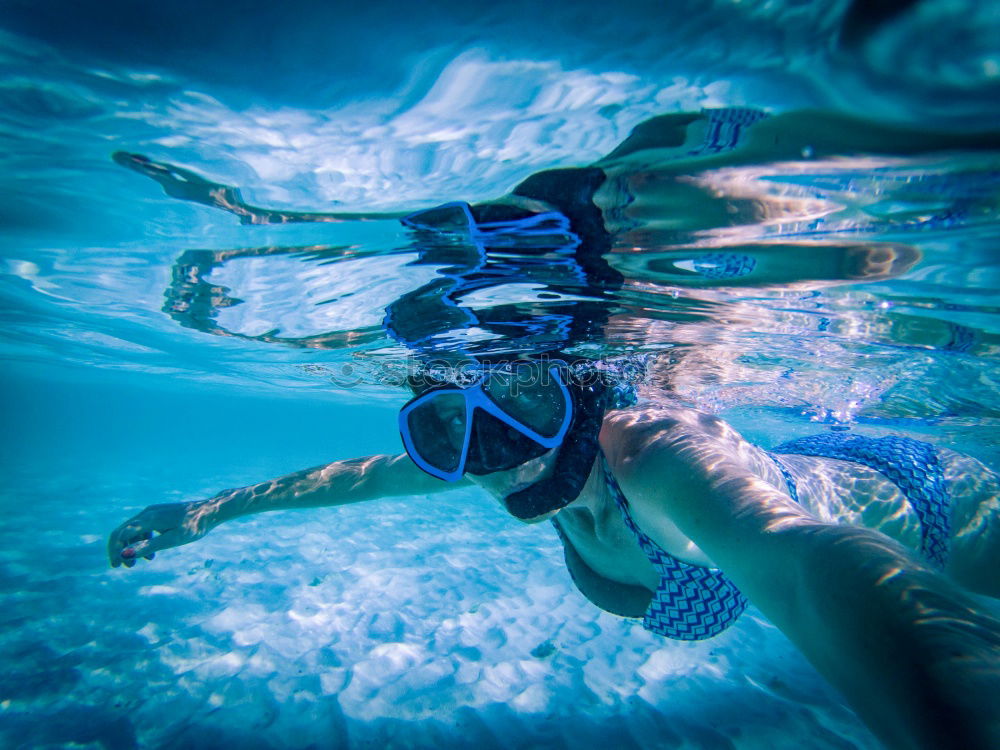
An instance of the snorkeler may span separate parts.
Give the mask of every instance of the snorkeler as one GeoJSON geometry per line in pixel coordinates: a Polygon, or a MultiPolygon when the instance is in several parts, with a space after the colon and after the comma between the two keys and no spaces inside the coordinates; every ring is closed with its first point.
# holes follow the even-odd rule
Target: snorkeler
{"type": "Polygon", "coordinates": [[[199,501],[150,506],[113,532],[108,545],[112,565],[133,566],[139,558],[196,540],[221,523],[256,512],[346,504],[386,497],[427,494],[474,482],[500,500],[512,515],[530,522],[551,519],[563,542],[567,564],[578,589],[600,608],[621,616],[642,618],[646,629],[681,640],[711,637],[731,625],[752,601],[846,697],[865,722],[890,746],[989,748],[1000,738],[996,701],[1000,692],[1000,623],[959,586],[987,596],[1000,596],[1000,480],[976,460],[911,439],[834,433],[793,442],[769,452],[747,442],[722,420],[689,409],[633,406],[601,374],[543,359],[487,368],[472,385],[422,384],[399,416],[406,454],[340,461],[199,501]]]}
{"type": "MultiPolygon", "coordinates": [[[[461,377],[438,377],[432,369],[409,378],[413,397],[399,412],[404,454],[339,461],[198,501],[150,506],[112,532],[108,549],[111,565],[131,567],[158,551],[194,541],[225,521],[268,510],[341,505],[387,497],[427,494],[478,483],[520,521],[552,521],[564,546],[566,562],[578,589],[596,605],[619,616],[641,618],[644,628],[684,641],[712,637],[732,625],[750,602],[761,610],[843,694],[871,729],[890,746],[904,748],[986,748],[1000,746],[1000,624],[976,595],[1000,598],[1000,479],[975,459],[907,438],[832,432],[763,450],[715,417],[681,406],[642,406],[630,389],[601,368],[566,353],[581,338],[559,338],[550,331],[515,340],[513,352],[467,348],[461,377]]],[[[405,306],[390,306],[383,326],[390,337],[430,357],[443,332],[465,326],[512,328],[511,321],[479,320],[455,304],[455,293],[490,277],[491,248],[547,231],[546,247],[570,247],[576,264],[598,290],[613,288],[641,264],[620,262],[613,248],[695,236],[708,220],[698,211],[674,219],[643,211],[712,195],[708,186],[666,176],[670,166],[755,164],[764,152],[774,159],[869,153],[904,155],[951,148],[996,148],[996,138],[970,135],[948,139],[893,129],[862,131],[857,122],[804,114],[768,118],[749,109],[662,117],[645,124],[596,167],[540,173],[494,204],[449,204],[404,219],[416,232],[461,232],[472,238],[463,258],[413,303],[435,302],[444,313],[440,329],[415,332],[405,306]]],[[[644,270],[670,283],[781,283],[763,267],[773,242],[753,237],[735,250],[714,248],[663,258],[662,266],[644,270]]],[[[904,232],[956,219],[945,211],[879,216],[904,232]]],[[[235,197],[218,186],[194,189],[195,200],[230,209],[235,197]]],[[[915,259],[890,252],[873,275],[898,273],[915,259]]],[[[988,194],[960,208],[971,221],[993,198],[988,194]]],[[[747,217],[723,218],[721,201],[714,225],[741,226],[747,217]]],[[[868,209],[860,206],[843,226],[856,226],[868,209]]],[[[839,265],[840,276],[817,274],[809,279],[851,278],[839,265]]],[[[798,222],[794,232],[808,233],[812,218],[798,222]]],[[[933,185],[909,186],[910,193],[933,192],[933,185]]],[[[145,172],[148,160],[129,164],[145,172]]]]}

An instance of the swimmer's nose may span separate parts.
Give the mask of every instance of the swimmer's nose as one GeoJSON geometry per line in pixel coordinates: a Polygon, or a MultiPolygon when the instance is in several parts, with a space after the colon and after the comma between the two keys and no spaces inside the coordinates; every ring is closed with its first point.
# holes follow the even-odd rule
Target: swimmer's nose
{"type": "Polygon", "coordinates": [[[131,547],[127,547],[121,551],[121,557],[125,559],[131,559],[135,557],[135,550],[131,547]]]}

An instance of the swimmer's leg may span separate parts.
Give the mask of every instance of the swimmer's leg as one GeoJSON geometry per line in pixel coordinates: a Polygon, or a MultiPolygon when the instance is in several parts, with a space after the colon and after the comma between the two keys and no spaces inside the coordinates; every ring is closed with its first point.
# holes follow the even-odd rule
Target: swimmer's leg
{"type": "Polygon", "coordinates": [[[1000,131],[949,132],[896,125],[830,111],[802,110],[767,116],[744,116],[744,123],[737,120],[739,137],[732,135],[732,143],[713,143],[711,148],[691,148],[699,138],[692,132],[707,128],[714,116],[727,123],[726,110],[708,110],[697,113],[680,113],[655,117],[636,126],[626,140],[595,165],[611,171],[644,163],[643,152],[661,170],[676,172],[766,161],[856,155],[906,156],[947,151],[1000,151],[1000,131]]]}
{"type": "Polygon", "coordinates": [[[265,209],[248,204],[244,201],[238,188],[211,181],[190,170],[162,162],[158,162],[139,154],[118,151],[111,155],[113,160],[117,163],[155,180],[169,196],[225,210],[239,217],[242,224],[262,224],[400,219],[405,213],[315,213],[265,209]]]}
{"type": "MultiPolygon", "coordinates": [[[[803,241],[796,244],[761,243],[757,244],[729,245],[716,249],[682,247],[658,252],[656,231],[624,233],[625,243],[650,249],[642,252],[609,254],[609,264],[631,281],[641,281],[668,286],[700,287],[705,286],[754,286],[804,284],[808,287],[879,280],[897,277],[912,268],[921,257],[917,248],[899,243],[872,242],[861,244],[842,244],[803,241]]],[[[669,235],[662,244],[669,247],[669,235]]]]}
{"type": "Polygon", "coordinates": [[[976,459],[946,450],[939,450],[953,504],[951,549],[947,571],[956,581],[975,593],[1000,598],[1000,478],[976,459]]]}
{"type": "Polygon", "coordinates": [[[1000,132],[993,131],[971,132],[948,132],[920,129],[878,122],[840,113],[811,110],[803,110],[778,115],[761,121],[749,130],[746,151],[777,159],[799,159],[806,153],[812,158],[858,154],[893,156],[906,156],[947,151],[1000,151],[1000,132]]]}

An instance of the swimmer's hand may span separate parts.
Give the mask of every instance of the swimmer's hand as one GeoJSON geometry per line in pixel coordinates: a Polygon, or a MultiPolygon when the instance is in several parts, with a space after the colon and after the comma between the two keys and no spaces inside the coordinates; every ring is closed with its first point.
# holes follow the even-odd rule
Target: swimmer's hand
{"type": "Polygon", "coordinates": [[[140,558],[152,560],[156,551],[180,546],[200,539],[217,524],[214,506],[211,500],[151,505],[118,527],[109,535],[108,554],[112,568],[123,564],[130,569],[140,558]]]}

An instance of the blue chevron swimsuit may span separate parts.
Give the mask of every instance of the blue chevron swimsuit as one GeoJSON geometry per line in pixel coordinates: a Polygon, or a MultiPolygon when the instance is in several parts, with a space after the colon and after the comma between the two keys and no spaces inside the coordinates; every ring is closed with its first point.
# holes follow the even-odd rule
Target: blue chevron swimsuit
{"type": "MultiPolygon", "coordinates": [[[[787,481],[790,497],[798,502],[797,489],[793,478],[775,454],[793,454],[832,458],[858,463],[878,471],[899,487],[913,507],[921,523],[923,557],[938,568],[943,567],[947,558],[950,533],[950,498],[939,459],[934,447],[929,444],[906,437],[875,438],[844,433],[825,433],[784,443],[770,453],[787,481]]],[[[608,489],[623,516],[624,521],[659,574],[660,583],[643,618],[643,628],[658,634],[679,640],[703,640],[718,634],[733,624],[748,605],[746,598],[720,570],[684,563],[662,550],[638,528],[629,511],[628,503],[609,468],[605,462],[605,475],[608,489]]]]}

